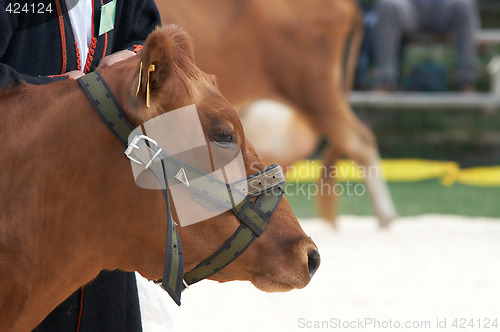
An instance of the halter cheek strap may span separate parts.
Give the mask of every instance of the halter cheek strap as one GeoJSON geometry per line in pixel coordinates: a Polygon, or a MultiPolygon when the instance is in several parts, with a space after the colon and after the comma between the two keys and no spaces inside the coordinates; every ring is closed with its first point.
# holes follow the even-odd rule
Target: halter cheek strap
{"type": "MultiPolygon", "coordinates": [[[[134,128],[128,120],[106,83],[97,70],[81,77],[77,80],[103,121],[124,146],[128,146],[128,137],[134,128]]],[[[166,248],[163,280],[162,286],[177,304],[180,305],[180,296],[183,286],[183,257],[180,239],[173,220],[171,213],[168,188],[165,188],[164,195],[166,204],[167,220],[166,248]]]]}

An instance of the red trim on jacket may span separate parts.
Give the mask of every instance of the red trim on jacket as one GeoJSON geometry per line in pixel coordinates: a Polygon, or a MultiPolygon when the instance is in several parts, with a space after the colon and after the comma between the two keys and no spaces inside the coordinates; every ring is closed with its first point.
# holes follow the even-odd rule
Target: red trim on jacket
{"type": "Polygon", "coordinates": [[[77,68],[80,72],[81,70],[81,56],[78,46],[77,42],[73,43],[75,44],[76,53],[77,57],[77,68]]]}
{"type": "Polygon", "coordinates": [[[135,47],[132,51],[135,53],[137,53],[143,49],[143,45],[132,45],[135,47]]]}
{"type": "Polygon", "coordinates": [[[106,56],[107,46],[108,39],[108,35],[109,34],[105,33],[104,38],[104,46],[102,55],[101,59],[105,57],[106,56]]]}
{"type": "Polygon", "coordinates": [[[65,73],[66,72],[67,64],[66,41],[65,35],[64,22],[61,7],[59,0],[55,0],[56,8],[58,15],[59,27],[61,38],[62,63],[61,74],[65,73]]]}
{"type": "Polygon", "coordinates": [[[97,40],[94,36],[94,23],[95,19],[94,18],[95,8],[94,1],[92,1],[92,17],[91,32],[92,36],[91,43],[89,47],[89,49],[87,59],[85,64],[84,73],[86,73],[89,71],[92,64],[93,58],[94,53],[95,55],[95,50],[97,42],[97,40]]]}

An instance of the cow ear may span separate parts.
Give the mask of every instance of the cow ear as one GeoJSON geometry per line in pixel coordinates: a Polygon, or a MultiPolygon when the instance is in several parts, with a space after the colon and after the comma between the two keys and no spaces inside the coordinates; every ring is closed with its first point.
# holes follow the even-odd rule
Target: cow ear
{"type": "Polygon", "coordinates": [[[141,98],[146,98],[146,103],[149,104],[148,95],[151,96],[161,89],[163,83],[166,82],[171,71],[172,65],[173,42],[169,35],[160,29],[156,29],[145,41],[143,50],[141,52],[141,69],[139,73],[141,77],[138,84],[138,89],[137,93],[141,95],[141,98]]]}
{"type": "Polygon", "coordinates": [[[164,99],[169,96],[174,97],[180,93],[178,89],[186,86],[185,82],[180,82],[188,76],[196,75],[197,69],[194,63],[194,59],[192,41],[185,31],[173,24],[157,29],[145,40],[143,49],[140,54],[141,57],[142,69],[136,95],[138,98],[145,99],[146,105],[152,105],[158,100],[164,99]],[[187,75],[180,75],[181,72],[187,75]]]}

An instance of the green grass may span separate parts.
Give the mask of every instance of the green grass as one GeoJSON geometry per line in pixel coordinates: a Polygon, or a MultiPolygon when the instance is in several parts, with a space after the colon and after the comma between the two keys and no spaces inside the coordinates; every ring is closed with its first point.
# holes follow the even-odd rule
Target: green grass
{"type": "MultiPolygon", "coordinates": [[[[457,184],[448,187],[440,184],[438,180],[428,180],[424,181],[400,183],[396,181],[388,184],[399,216],[411,216],[430,213],[437,214],[451,214],[469,216],[476,216],[500,218],[500,187],[479,187],[457,184]]],[[[317,216],[315,199],[300,191],[300,185],[306,188],[307,184],[293,184],[289,183],[286,188],[287,196],[295,213],[301,218],[309,218],[317,216]]],[[[369,196],[366,192],[364,195],[358,196],[354,194],[339,196],[338,207],[339,214],[369,216],[374,214],[369,196]]]]}

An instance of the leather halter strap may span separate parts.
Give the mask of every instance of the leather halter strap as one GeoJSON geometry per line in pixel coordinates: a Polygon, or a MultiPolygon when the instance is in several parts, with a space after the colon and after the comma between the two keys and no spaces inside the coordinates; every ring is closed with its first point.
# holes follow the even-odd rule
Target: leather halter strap
{"type": "MultiPolygon", "coordinates": [[[[97,70],[81,77],[77,80],[103,121],[124,146],[128,146],[128,137],[134,128],[128,120],[105,81],[97,70]]],[[[180,295],[183,288],[183,278],[184,270],[183,257],[181,243],[178,233],[175,227],[171,213],[168,188],[163,191],[166,203],[167,221],[166,248],[164,270],[162,286],[177,304],[180,305],[180,295]]]]}
{"type": "MultiPolygon", "coordinates": [[[[194,186],[188,188],[205,199],[217,204],[230,208],[242,223],[221,248],[190,271],[184,274],[184,268],[181,242],[173,220],[170,207],[168,186],[166,185],[164,191],[167,213],[167,231],[165,265],[162,286],[179,306],[180,297],[183,287],[183,278],[187,285],[197,282],[217,272],[226,266],[239,256],[264,230],[267,226],[271,217],[282,198],[283,192],[281,186],[284,182],[284,177],[280,167],[276,164],[268,167],[264,170],[228,186],[224,183],[214,178],[210,179],[210,189],[202,184],[194,186]],[[221,200],[217,193],[223,191],[229,192],[231,197],[235,198],[231,202],[221,200]],[[250,196],[259,196],[254,203],[250,196]],[[242,192],[247,183],[248,192],[242,192]],[[234,201],[241,202],[235,206],[234,201]]],[[[128,137],[134,128],[127,119],[103,78],[98,72],[94,71],[78,79],[78,81],[106,125],[126,147],[128,143],[128,137]]],[[[161,162],[162,173],[153,172],[158,181],[178,180],[175,176],[182,167],[188,179],[200,176],[200,171],[163,151],[153,151],[153,155],[161,162]]],[[[134,160],[148,166],[152,160],[145,160],[134,160]]],[[[146,148],[151,149],[150,145],[146,143],[146,148]]],[[[131,158],[130,153],[126,155],[131,158]]]]}

